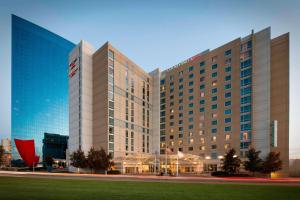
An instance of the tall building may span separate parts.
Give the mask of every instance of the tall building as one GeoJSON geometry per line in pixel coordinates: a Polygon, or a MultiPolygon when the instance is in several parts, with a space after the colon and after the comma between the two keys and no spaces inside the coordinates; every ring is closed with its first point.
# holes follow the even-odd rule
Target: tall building
{"type": "MultiPolygon", "coordinates": [[[[35,141],[37,154],[42,158],[42,141],[45,132],[58,133],[68,135],[69,130],[68,125],[68,54],[75,45],[67,40],[45,29],[12,14],[12,95],[11,106],[12,118],[11,136],[12,140],[16,138],[21,139],[34,139],[35,141]]],[[[14,160],[20,157],[13,142],[12,147],[12,156],[14,160]]]]}
{"type": "Polygon", "coordinates": [[[69,74],[70,118],[70,129],[69,150],[70,154],[80,148],[87,154],[91,147],[98,148],[103,148],[108,152],[113,155],[115,163],[118,168],[128,172],[136,172],[147,171],[154,167],[154,165],[137,166],[137,160],[145,160],[154,154],[159,152],[159,130],[157,125],[155,133],[153,130],[153,116],[159,117],[159,110],[153,111],[155,106],[159,107],[159,98],[153,103],[152,93],[156,92],[158,98],[159,93],[159,78],[153,79],[155,72],[151,75],[145,72],[133,62],[116,49],[108,42],[96,51],[92,46],[82,40],[79,45],[72,50],[69,61],[69,74]],[[156,90],[152,89],[155,81],[158,89],[156,90]]]}
{"type": "Polygon", "coordinates": [[[56,134],[48,133],[44,133],[43,146],[43,161],[45,161],[46,157],[49,156],[53,158],[54,160],[59,161],[65,161],[66,159],[66,152],[68,145],[68,140],[69,136],[56,134]]]}
{"type": "Polygon", "coordinates": [[[250,146],[261,151],[261,156],[265,157],[270,151],[280,151],[284,169],[280,172],[282,176],[288,174],[289,151],[289,50],[289,33],[285,34],[271,40],[270,27],[259,32],[250,34],[246,37],[236,39],[216,49],[205,51],[173,67],[162,72],[161,79],[161,153],[164,154],[167,147],[173,152],[182,151],[183,153],[197,155],[203,159],[203,172],[219,167],[220,160],[229,148],[234,148],[239,156],[244,158],[250,146]]]}
{"type": "Polygon", "coordinates": [[[253,147],[260,151],[263,158],[271,151],[280,151],[283,162],[283,170],[278,174],[284,176],[288,175],[289,148],[289,33],[271,39],[270,27],[256,33],[252,33],[244,38],[238,38],[213,50],[207,50],[192,57],[162,72],[158,68],[149,74],[145,72],[125,56],[108,43],[96,50],[87,43],[82,41],[70,54],[69,61],[70,109],[70,138],[69,143],[70,153],[80,148],[86,153],[92,147],[98,148],[102,147],[108,152],[113,154],[116,167],[124,173],[151,172],[156,171],[159,163],[161,169],[165,168],[174,172],[177,166],[177,152],[183,152],[184,158],[179,160],[179,171],[190,173],[208,172],[216,170],[220,167],[221,160],[228,149],[233,148],[237,151],[237,155],[244,159],[249,148],[253,147]]]}

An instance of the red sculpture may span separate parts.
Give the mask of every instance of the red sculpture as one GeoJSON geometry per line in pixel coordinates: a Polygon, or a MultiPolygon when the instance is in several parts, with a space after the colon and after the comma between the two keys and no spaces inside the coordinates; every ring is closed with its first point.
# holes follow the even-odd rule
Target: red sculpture
{"type": "Polygon", "coordinates": [[[21,157],[24,161],[25,163],[28,167],[32,167],[37,165],[39,160],[39,155],[38,157],[35,153],[35,147],[34,140],[26,140],[14,139],[16,146],[21,157]]]}

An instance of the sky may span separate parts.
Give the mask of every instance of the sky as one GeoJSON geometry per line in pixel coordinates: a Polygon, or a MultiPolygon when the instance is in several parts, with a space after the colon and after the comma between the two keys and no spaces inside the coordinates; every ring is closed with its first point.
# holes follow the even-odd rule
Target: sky
{"type": "Polygon", "coordinates": [[[103,45],[106,41],[110,41],[113,45],[143,68],[149,72],[158,67],[166,69],[194,55],[207,49],[213,49],[234,39],[250,34],[253,28],[255,32],[271,26],[272,38],[290,31],[290,154],[292,158],[300,157],[300,133],[298,133],[297,125],[300,121],[300,91],[300,84],[296,84],[300,75],[300,67],[296,64],[300,63],[300,28],[299,24],[300,14],[300,1],[296,0],[238,0],[234,1],[230,0],[182,1],[150,0],[81,1],[47,0],[0,0],[0,138],[10,137],[10,127],[11,115],[10,111],[11,91],[11,14],[15,14],[49,30],[75,43],[83,39],[97,48],[103,45]]]}

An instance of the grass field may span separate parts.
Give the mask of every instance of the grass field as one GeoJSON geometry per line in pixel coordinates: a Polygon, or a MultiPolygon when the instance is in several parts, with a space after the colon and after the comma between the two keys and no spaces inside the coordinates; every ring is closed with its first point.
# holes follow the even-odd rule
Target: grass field
{"type": "Polygon", "coordinates": [[[162,199],[183,200],[193,199],[202,200],[277,200],[295,200],[300,199],[300,187],[293,186],[257,185],[208,184],[186,183],[177,183],[137,182],[129,182],[90,180],[77,180],[57,179],[35,178],[0,177],[0,199],[7,200],[13,199],[32,200],[47,200],[49,199],[58,200],[62,199],[67,200],[86,200],[95,199],[104,200],[108,199],[112,200],[116,199],[129,200],[133,200],[137,199],[142,200],[158,200],[162,199]]]}

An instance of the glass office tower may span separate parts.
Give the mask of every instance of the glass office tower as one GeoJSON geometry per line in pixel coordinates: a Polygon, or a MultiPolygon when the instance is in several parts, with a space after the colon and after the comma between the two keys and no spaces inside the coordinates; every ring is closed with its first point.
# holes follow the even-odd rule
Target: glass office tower
{"type": "Polygon", "coordinates": [[[69,41],[43,28],[14,15],[12,15],[12,98],[11,102],[12,120],[11,134],[12,144],[12,155],[13,159],[18,159],[19,155],[12,139],[35,139],[36,153],[42,159],[42,141],[45,132],[65,135],[69,135],[68,118],[68,54],[75,45],[69,41]]]}

